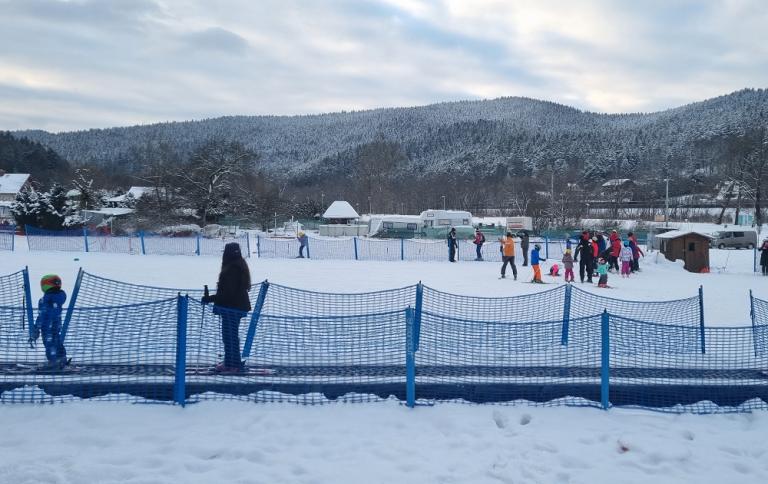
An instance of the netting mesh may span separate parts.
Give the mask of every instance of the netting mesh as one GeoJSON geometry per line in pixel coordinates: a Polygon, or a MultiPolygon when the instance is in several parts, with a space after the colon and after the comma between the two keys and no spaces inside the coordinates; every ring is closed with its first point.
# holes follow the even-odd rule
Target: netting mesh
{"type": "Polygon", "coordinates": [[[592,406],[600,406],[600,316],[571,320],[572,339],[568,347],[561,344],[562,321],[510,322],[457,319],[434,314],[424,311],[422,315],[418,348],[416,355],[416,398],[422,400],[456,401],[478,403],[512,403],[523,400],[534,404],[592,406]]]}
{"type": "Polygon", "coordinates": [[[405,387],[404,358],[404,311],[373,314],[334,316],[260,316],[253,344],[246,349],[251,313],[244,316],[237,332],[242,350],[245,368],[236,374],[211,372],[212,365],[226,360],[222,338],[222,325],[232,324],[232,319],[243,315],[219,310],[216,316],[209,307],[192,304],[190,308],[186,386],[189,401],[212,399],[241,399],[259,402],[290,402],[308,404],[320,404],[335,401],[375,401],[394,395],[402,399],[405,387]]]}
{"type": "Polygon", "coordinates": [[[424,292],[423,311],[435,314],[461,319],[471,320],[517,322],[533,322],[558,320],[562,322],[566,292],[566,286],[562,285],[545,291],[525,295],[491,298],[467,296],[446,293],[424,286],[424,292]]]}
{"type": "Polygon", "coordinates": [[[610,401],[613,406],[634,406],[663,411],[705,413],[768,409],[768,377],[766,373],[768,358],[766,352],[765,327],[705,328],[706,353],[701,353],[697,339],[698,330],[690,327],[649,323],[611,315],[610,320],[610,401]]]}
{"type": "Polygon", "coordinates": [[[85,239],[89,252],[112,253],[141,254],[141,248],[140,239],[134,235],[119,236],[105,235],[89,235],[85,239]]]}
{"type": "Polygon", "coordinates": [[[299,256],[299,250],[300,244],[295,238],[291,239],[285,238],[280,239],[276,238],[267,238],[258,236],[255,241],[257,245],[256,250],[258,257],[263,258],[294,258],[299,256]]]}
{"type": "Polygon", "coordinates": [[[598,313],[607,310],[610,314],[649,322],[688,326],[699,326],[701,322],[701,309],[699,295],[685,299],[666,301],[630,301],[611,298],[581,289],[577,286],[572,286],[570,306],[570,316],[576,318],[598,313]]]}
{"type": "MultiPolygon", "coordinates": [[[[309,238],[308,244],[309,248],[309,254],[312,259],[323,260],[347,260],[354,259],[354,251],[355,239],[351,238],[328,239],[324,238],[314,238],[309,238]]],[[[296,247],[296,255],[298,255],[298,244],[296,247]]]]}
{"type": "Polygon", "coordinates": [[[416,285],[396,289],[364,293],[323,293],[303,290],[270,283],[263,310],[262,315],[282,317],[329,317],[384,313],[403,310],[407,307],[414,307],[416,298],[416,285]]]}
{"type": "Polygon", "coordinates": [[[30,251],[46,250],[86,252],[86,247],[85,243],[86,239],[82,229],[72,230],[52,231],[26,226],[25,231],[28,247],[30,251]]]}
{"type": "Polygon", "coordinates": [[[14,238],[15,236],[13,232],[9,231],[0,230],[0,250],[14,250],[14,238]]]}
{"type": "MultiPolygon", "coordinates": [[[[357,245],[358,247],[358,260],[393,261],[400,260],[404,260],[404,241],[397,239],[358,239],[357,245]]],[[[445,260],[447,260],[447,245],[444,245],[445,251],[445,260]]]]}
{"type": "Polygon", "coordinates": [[[73,364],[58,373],[41,373],[35,368],[46,361],[42,344],[30,348],[24,271],[0,277],[0,389],[2,402],[51,402],[93,397],[114,400],[190,401],[233,398],[259,402],[281,401],[309,404],[404,398],[414,387],[417,400],[510,403],[525,401],[538,405],[633,406],[665,411],[707,413],[768,408],[768,324],[764,324],[768,303],[753,298],[754,326],[743,328],[706,328],[705,332],[679,315],[691,300],[646,303],[601,298],[565,285],[535,294],[505,298],[479,298],[447,294],[419,285],[384,291],[352,294],[318,293],[264,282],[251,287],[252,312],[246,313],[201,305],[202,291],[151,287],[124,283],[81,272],[79,291],[63,341],[73,364]],[[641,317],[635,318],[613,314],[577,316],[586,307],[602,308],[604,303],[641,317]]]}
{"type": "MultiPolygon", "coordinates": [[[[29,347],[27,333],[16,325],[10,326],[3,325],[0,334],[0,403],[49,403],[84,398],[137,401],[152,400],[172,401],[175,368],[177,316],[177,298],[167,300],[128,306],[76,309],[73,314],[64,344],[72,361],[64,370],[52,373],[37,370],[46,360],[43,345],[39,341],[35,349],[29,347]]],[[[18,317],[17,310],[0,309],[3,319],[18,317]]]]}
{"type": "Polygon", "coordinates": [[[24,271],[22,270],[11,274],[0,276],[0,306],[5,307],[22,307],[26,305],[25,296],[24,275],[24,271]]]}
{"type": "Polygon", "coordinates": [[[755,325],[763,326],[764,325],[768,325],[768,301],[753,297],[751,297],[751,303],[752,319],[755,325]]]}

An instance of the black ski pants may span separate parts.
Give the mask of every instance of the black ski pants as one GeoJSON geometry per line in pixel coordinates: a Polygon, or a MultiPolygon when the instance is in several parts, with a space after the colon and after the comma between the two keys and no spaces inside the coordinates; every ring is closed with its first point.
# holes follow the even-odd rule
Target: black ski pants
{"type": "Polygon", "coordinates": [[[221,329],[224,348],[224,365],[231,368],[240,368],[242,364],[240,353],[239,328],[241,320],[245,313],[238,311],[224,309],[221,315],[222,321],[222,325],[221,329]]]}
{"type": "Polygon", "coordinates": [[[515,263],[515,256],[502,256],[503,264],[502,263],[501,274],[503,278],[505,276],[507,264],[510,264],[515,280],[517,277],[517,269],[515,263]]]}
{"type": "Polygon", "coordinates": [[[584,283],[585,277],[585,271],[586,273],[588,282],[592,284],[593,268],[593,263],[592,259],[586,259],[582,256],[579,261],[579,267],[580,281],[584,283]]]}

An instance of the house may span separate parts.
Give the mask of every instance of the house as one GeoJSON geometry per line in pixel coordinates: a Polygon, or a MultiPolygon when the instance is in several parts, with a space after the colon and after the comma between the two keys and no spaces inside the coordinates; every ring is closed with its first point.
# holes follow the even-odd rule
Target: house
{"type": "Polygon", "coordinates": [[[322,218],[328,221],[332,224],[347,224],[354,220],[359,219],[359,215],[349,203],[345,201],[334,201],[323,214],[322,218]]]}
{"type": "Polygon", "coordinates": [[[107,207],[118,207],[125,206],[126,203],[129,203],[131,198],[134,200],[138,200],[149,193],[153,193],[157,188],[151,187],[133,186],[124,194],[106,199],[107,207]]]}
{"type": "Polygon", "coordinates": [[[660,250],[669,261],[684,260],[684,267],[687,271],[697,273],[705,270],[709,271],[709,247],[712,236],[693,231],[673,230],[655,236],[655,239],[659,240],[660,250]]]}
{"type": "Polygon", "coordinates": [[[610,179],[603,183],[600,188],[600,194],[604,197],[608,197],[611,201],[620,202],[628,202],[632,200],[633,195],[633,191],[638,185],[631,179],[622,178],[620,179],[610,179]]]}
{"type": "Polygon", "coordinates": [[[4,219],[8,220],[13,218],[10,212],[10,208],[16,199],[17,195],[23,190],[29,188],[30,184],[30,174],[22,174],[6,173],[0,169],[0,219],[4,219]]]}
{"type": "Polygon", "coordinates": [[[425,228],[432,228],[466,226],[472,226],[472,217],[471,213],[467,211],[445,210],[427,210],[420,213],[420,217],[423,222],[425,228]]]}

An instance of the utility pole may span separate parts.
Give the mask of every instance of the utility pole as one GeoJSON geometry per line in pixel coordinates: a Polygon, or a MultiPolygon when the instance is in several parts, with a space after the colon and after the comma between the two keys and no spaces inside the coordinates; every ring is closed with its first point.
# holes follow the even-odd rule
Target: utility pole
{"type": "Polygon", "coordinates": [[[369,213],[370,214],[372,214],[372,211],[371,198],[372,197],[368,196],[369,213]]]}
{"type": "Polygon", "coordinates": [[[443,207],[444,212],[446,209],[446,199],[445,195],[442,195],[443,207]]]}
{"type": "Polygon", "coordinates": [[[669,217],[669,178],[665,178],[666,186],[665,207],[665,227],[668,227],[669,217]]]}

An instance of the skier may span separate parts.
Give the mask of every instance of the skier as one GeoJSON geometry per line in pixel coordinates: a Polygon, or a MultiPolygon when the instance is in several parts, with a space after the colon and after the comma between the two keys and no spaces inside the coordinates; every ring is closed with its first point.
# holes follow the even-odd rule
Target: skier
{"type": "Polygon", "coordinates": [[[529,235],[526,231],[522,231],[520,236],[521,240],[521,249],[524,257],[523,266],[527,266],[528,264],[529,235]]]}
{"type": "Polygon", "coordinates": [[[484,235],[481,230],[477,227],[475,234],[473,242],[476,246],[476,261],[483,261],[482,255],[482,251],[481,253],[482,246],[486,240],[484,235]]]}
{"type": "Polygon", "coordinates": [[[551,266],[549,271],[549,275],[555,277],[559,276],[559,265],[556,263],[551,266]]]}
{"type": "Polygon", "coordinates": [[[512,267],[513,276],[515,281],[517,278],[517,270],[514,259],[515,259],[515,242],[512,233],[508,231],[505,237],[499,239],[501,246],[502,258],[503,262],[501,270],[501,278],[505,278],[505,274],[507,263],[512,267]]]}
{"type": "Polygon", "coordinates": [[[616,230],[613,230],[609,238],[611,251],[609,259],[609,270],[614,269],[619,272],[618,260],[621,250],[622,243],[620,238],[616,230]]]}
{"type": "Polygon", "coordinates": [[[541,276],[540,261],[545,261],[546,259],[540,257],[540,252],[541,246],[535,243],[534,248],[531,252],[531,266],[533,269],[534,274],[531,282],[536,283],[543,283],[541,276]]]}
{"type": "Polygon", "coordinates": [[[458,248],[458,244],[456,236],[456,230],[453,226],[448,233],[447,238],[448,247],[449,251],[449,262],[456,262],[455,258],[456,256],[456,251],[458,248]]]}
{"type": "Polygon", "coordinates": [[[630,246],[630,241],[628,240],[624,242],[624,246],[620,252],[621,268],[621,277],[629,277],[632,270],[633,252],[630,246]]]}
{"type": "Polygon", "coordinates": [[[581,283],[583,283],[585,278],[585,272],[587,277],[587,282],[592,283],[592,274],[594,257],[593,254],[593,250],[588,231],[583,231],[582,236],[577,247],[574,258],[574,261],[579,261],[580,279],[581,283]]]}
{"type": "Polygon", "coordinates": [[[243,363],[240,358],[239,327],[241,320],[251,308],[249,296],[251,281],[249,268],[242,256],[240,247],[238,243],[233,242],[225,244],[221,269],[218,280],[216,294],[203,296],[201,301],[203,304],[214,303],[213,313],[221,316],[221,328],[224,351],[224,361],[215,365],[215,371],[226,373],[236,373],[243,370],[243,363]]]}
{"type": "Polygon", "coordinates": [[[565,283],[574,282],[574,277],[573,268],[574,260],[571,253],[571,249],[566,249],[562,259],[562,261],[564,268],[565,283]]]}
{"type": "Polygon", "coordinates": [[[297,235],[297,240],[298,240],[300,244],[299,251],[299,256],[296,258],[304,258],[304,253],[303,255],[304,250],[308,243],[308,238],[306,234],[302,231],[300,231],[297,235]]]}
{"type": "Polygon", "coordinates": [[[608,288],[608,276],[609,266],[608,262],[604,259],[600,258],[597,265],[597,271],[599,275],[598,287],[603,288],[608,288]]]}
{"type": "Polygon", "coordinates": [[[758,250],[761,252],[760,263],[762,270],[762,276],[768,276],[768,238],[763,240],[761,247],[758,250]]]}
{"type": "Polygon", "coordinates": [[[597,240],[598,250],[599,253],[603,253],[606,249],[606,243],[605,238],[602,233],[598,233],[596,236],[597,240]]]}
{"type": "Polygon", "coordinates": [[[640,248],[639,244],[638,244],[636,235],[632,232],[628,232],[628,237],[630,244],[630,248],[632,249],[633,257],[631,271],[634,272],[639,272],[639,258],[644,255],[643,251],[640,248]]]}
{"type": "Polygon", "coordinates": [[[43,296],[38,303],[38,316],[34,324],[33,333],[29,340],[30,346],[34,346],[35,342],[41,334],[43,341],[47,362],[41,369],[50,370],[59,370],[64,368],[69,362],[66,356],[66,351],[61,338],[61,317],[63,306],[68,296],[62,289],[62,282],[59,276],[52,274],[42,276],[40,283],[43,296]]]}

